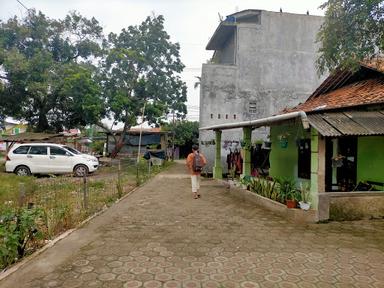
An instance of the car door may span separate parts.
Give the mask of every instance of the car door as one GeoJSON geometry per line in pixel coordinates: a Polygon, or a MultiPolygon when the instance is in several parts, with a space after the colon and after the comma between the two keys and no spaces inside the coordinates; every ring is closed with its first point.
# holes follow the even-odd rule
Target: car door
{"type": "Polygon", "coordinates": [[[73,168],[73,156],[67,151],[59,147],[54,146],[50,146],[49,153],[50,153],[49,158],[49,162],[52,169],[52,173],[68,173],[72,172],[73,168]]]}
{"type": "Polygon", "coordinates": [[[27,157],[30,146],[28,145],[22,145],[16,148],[10,153],[8,155],[11,160],[10,163],[11,161],[12,166],[10,171],[7,172],[12,172],[16,167],[20,165],[24,165],[28,167],[30,167],[31,163],[30,162],[30,158],[27,157]]]}
{"type": "Polygon", "coordinates": [[[48,147],[44,145],[31,145],[31,147],[27,155],[28,161],[29,159],[30,166],[29,166],[32,173],[51,173],[49,164],[48,147]]]}

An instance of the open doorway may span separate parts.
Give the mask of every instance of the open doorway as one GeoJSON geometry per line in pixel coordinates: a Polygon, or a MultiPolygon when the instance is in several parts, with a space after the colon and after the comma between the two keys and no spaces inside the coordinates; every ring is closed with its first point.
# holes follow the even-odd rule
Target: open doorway
{"type": "Polygon", "coordinates": [[[326,191],[353,191],[354,187],[356,187],[357,171],[357,137],[342,137],[338,138],[327,138],[326,143],[326,181],[326,191]]]}

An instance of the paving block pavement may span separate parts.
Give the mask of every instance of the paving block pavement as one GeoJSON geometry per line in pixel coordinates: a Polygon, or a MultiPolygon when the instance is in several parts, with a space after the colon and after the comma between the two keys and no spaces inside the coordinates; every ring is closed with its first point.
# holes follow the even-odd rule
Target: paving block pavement
{"type": "Polygon", "coordinates": [[[384,220],[379,220],[298,225],[290,222],[250,203],[243,202],[230,196],[225,187],[214,180],[202,180],[201,199],[193,199],[190,189],[190,180],[184,165],[179,163],[159,175],[107,211],[39,255],[0,283],[0,288],[31,287],[39,288],[60,287],[143,287],[152,288],[161,287],[178,288],[211,287],[215,288],[230,287],[384,287],[384,220]]]}

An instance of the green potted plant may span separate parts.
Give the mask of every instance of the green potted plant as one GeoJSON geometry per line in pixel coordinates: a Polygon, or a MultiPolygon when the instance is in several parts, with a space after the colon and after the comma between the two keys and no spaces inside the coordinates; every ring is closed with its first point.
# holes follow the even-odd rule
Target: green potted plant
{"type": "Polygon", "coordinates": [[[300,185],[299,189],[301,201],[299,201],[299,205],[301,209],[305,210],[309,210],[311,205],[310,200],[310,187],[308,183],[302,184],[304,183],[300,183],[300,185]]]}
{"type": "Polygon", "coordinates": [[[298,203],[297,200],[297,190],[293,188],[292,190],[287,191],[286,198],[286,204],[287,208],[296,208],[298,203]]]}
{"type": "Polygon", "coordinates": [[[279,185],[280,202],[286,204],[288,209],[289,208],[296,208],[297,204],[296,197],[297,192],[296,191],[296,184],[294,179],[286,178],[278,178],[276,180],[279,185]]]}
{"type": "Polygon", "coordinates": [[[250,190],[250,187],[252,183],[252,179],[253,177],[248,175],[244,175],[246,176],[241,177],[240,182],[242,184],[242,188],[245,189],[250,190]]]}
{"type": "Polygon", "coordinates": [[[278,138],[280,145],[281,148],[287,148],[288,144],[288,136],[291,135],[287,132],[284,133],[279,135],[278,134],[278,138]]]}

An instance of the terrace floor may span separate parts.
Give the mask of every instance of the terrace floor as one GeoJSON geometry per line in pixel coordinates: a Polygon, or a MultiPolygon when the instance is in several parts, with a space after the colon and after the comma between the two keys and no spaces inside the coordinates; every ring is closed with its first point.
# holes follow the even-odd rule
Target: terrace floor
{"type": "Polygon", "coordinates": [[[194,200],[190,191],[190,180],[183,164],[177,163],[91,221],[36,257],[0,283],[0,287],[186,287],[245,287],[384,287],[384,220],[378,220],[319,224],[297,225],[249,203],[243,202],[230,196],[225,187],[214,180],[202,180],[202,198],[194,200]]]}

